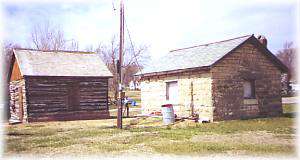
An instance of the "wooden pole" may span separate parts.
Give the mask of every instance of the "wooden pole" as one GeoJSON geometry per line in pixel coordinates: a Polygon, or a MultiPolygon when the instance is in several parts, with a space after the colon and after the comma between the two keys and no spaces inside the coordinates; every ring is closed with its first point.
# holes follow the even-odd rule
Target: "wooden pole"
{"type": "Polygon", "coordinates": [[[127,113],[127,119],[129,116],[129,105],[128,103],[126,107],[127,113]]]}
{"type": "Polygon", "coordinates": [[[194,117],[194,98],[193,87],[193,83],[192,81],[190,85],[191,97],[191,105],[190,103],[191,111],[191,116],[194,117]]]}
{"type": "Polygon", "coordinates": [[[118,69],[119,67],[118,76],[118,90],[119,88],[118,97],[118,106],[117,123],[117,127],[121,129],[122,129],[122,118],[123,102],[122,102],[124,97],[123,92],[122,84],[123,84],[122,72],[123,56],[124,38],[124,5],[123,0],[121,0],[120,3],[120,36],[119,53],[119,58],[118,69]]]}

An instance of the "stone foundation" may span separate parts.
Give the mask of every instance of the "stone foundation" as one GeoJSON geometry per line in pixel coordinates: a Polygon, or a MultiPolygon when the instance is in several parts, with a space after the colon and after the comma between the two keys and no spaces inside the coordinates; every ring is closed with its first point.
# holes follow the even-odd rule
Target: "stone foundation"
{"type": "Polygon", "coordinates": [[[22,78],[22,80],[15,81],[11,81],[10,84],[9,88],[10,94],[10,121],[15,121],[26,122],[28,117],[27,110],[26,98],[25,93],[26,93],[25,88],[25,82],[22,78]],[[22,97],[19,96],[23,95],[22,96],[22,97]],[[21,92],[20,90],[21,88],[21,92]]]}

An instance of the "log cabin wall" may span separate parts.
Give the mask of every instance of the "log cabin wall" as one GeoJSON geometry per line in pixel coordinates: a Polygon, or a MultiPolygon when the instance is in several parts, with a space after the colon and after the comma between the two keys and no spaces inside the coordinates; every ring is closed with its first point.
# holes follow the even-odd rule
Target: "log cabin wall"
{"type": "Polygon", "coordinates": [[[40,121],[63,120],[95,119],[107,118],[109,117],[108,104],[107,97],[108,99],[108,78],[98,77],[61,77],[39,76],[25,76],[26,92],[28,108],[28,122],[40,121]]]}

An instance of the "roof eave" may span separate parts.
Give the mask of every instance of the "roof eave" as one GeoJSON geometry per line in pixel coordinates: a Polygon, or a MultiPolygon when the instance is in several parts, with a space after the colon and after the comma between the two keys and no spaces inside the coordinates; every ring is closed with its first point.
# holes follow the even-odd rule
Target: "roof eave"
{"type": "Polygon", "coordinates": [[[58,76],[54,75],[56,76],[50,75],[24,75],[24,77],[71,77],[86,78],[113,78],[113,76],[58,76]]]}
{"type": "Polygon", "coordinates": [[[179,73],[194,71],[200,70],[205,71],[207,71],[211,69],[211,66],[202,66],[200,67],[189,68],[181,69],[173,70],[165,71],[157,72],[147,73],[135,75],[136,76],[147,77],[156,76],[167,75],[179,73]]]}

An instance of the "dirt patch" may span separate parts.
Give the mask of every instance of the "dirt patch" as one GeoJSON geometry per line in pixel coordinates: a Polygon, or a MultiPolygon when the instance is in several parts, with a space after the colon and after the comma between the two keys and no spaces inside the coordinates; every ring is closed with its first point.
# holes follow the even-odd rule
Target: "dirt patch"
{"type": "MultiPolygon", "coordinates": [[[[196,142],[220,142],[239,143],[258,144],[266,144],[285,145],[289,145],[294,144],[294,138],[289,138],[284,134],[276,134],[270,133],[263,131],[258,131],[256,132],[246,132],[235,134],[222,135],[218,134],[206,135],[197,135],[193,136],[190,140],[196,142]]],[[[295,137],[295,135],[291,135],[294,137],[295,137]]]]}
{"type": "Polygon", "coordinates": [[[123,151],[120,153],[145,153],[150,154],[155,153],[154,149],[150,147],[143,143],[139,144],[137,144],[133,146],[128,150],[123,151]]]}
{"type": "Polygon", "coordinates": [[[137,134],[138,133],[126,132],[120,132],[122,133],[118,133],[111,135],[113,136],[103,135],[96,136],[90,137],[84,137],[79,139],[79,142],[84,142],[82,143],[89,142],[108,142],[115,139],[124,139],[128,138],[137,134]]]}

